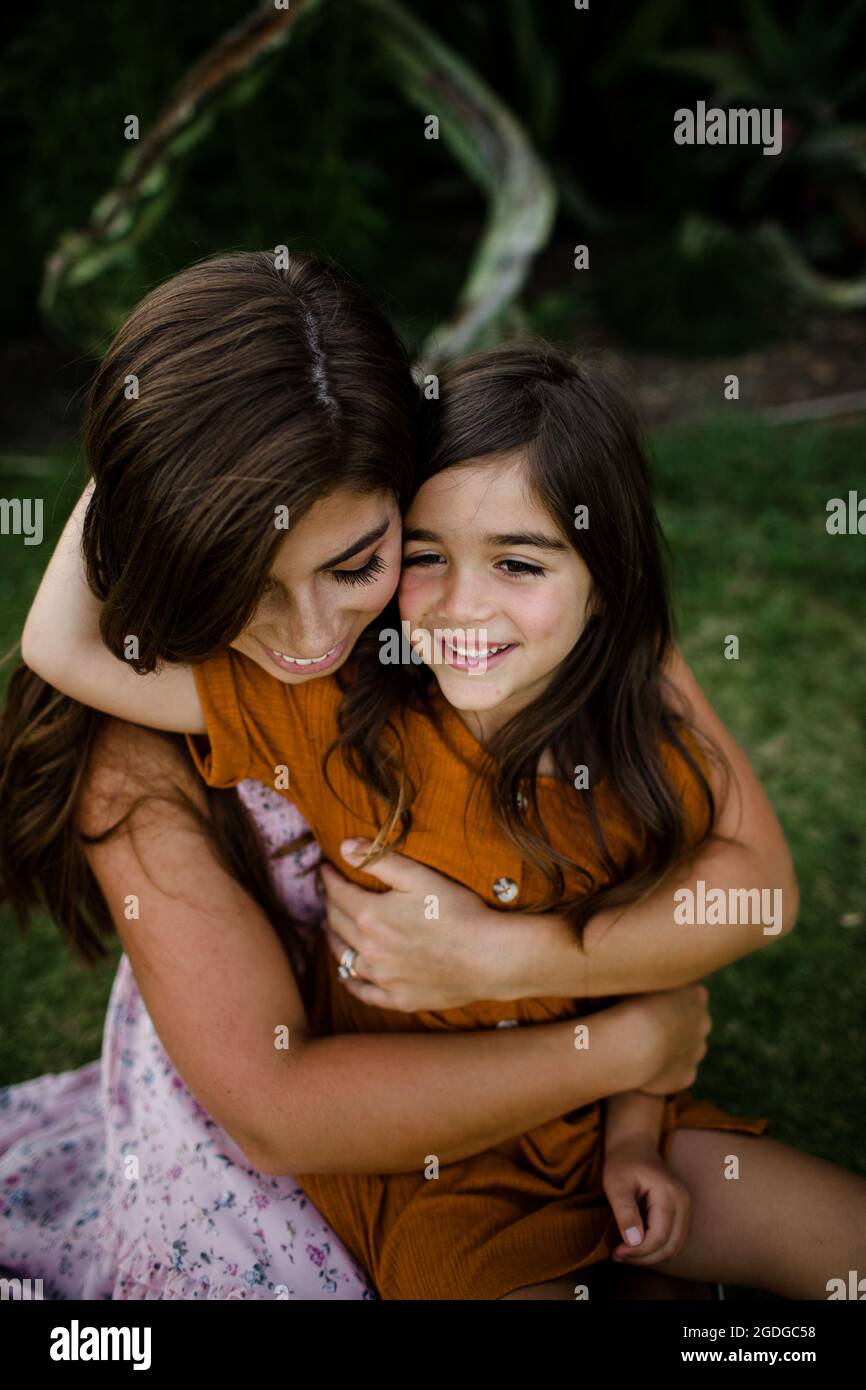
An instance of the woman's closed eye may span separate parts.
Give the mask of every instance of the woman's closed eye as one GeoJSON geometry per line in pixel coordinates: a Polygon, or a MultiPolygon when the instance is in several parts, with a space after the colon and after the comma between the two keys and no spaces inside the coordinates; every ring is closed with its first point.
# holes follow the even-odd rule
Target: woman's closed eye
{"type": "Polygon", "coordinates": [[[358,568],[350,570],[333,570],[329,572],[339,583],[362,584],[369,583],[387,569],[387,564],[378,554],[374,554],[365,564],[358,568]]]}

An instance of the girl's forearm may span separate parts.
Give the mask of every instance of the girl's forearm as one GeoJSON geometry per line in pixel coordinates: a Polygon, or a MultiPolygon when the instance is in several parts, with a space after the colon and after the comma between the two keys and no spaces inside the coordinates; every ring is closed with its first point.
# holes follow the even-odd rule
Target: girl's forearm
{"type": "Polygon", "coordinates": [[[581,1020],[589,1026],[590,1047],[574,1047],[576,1020],[513,1028],[442,1034],[339,1035],[307,1040],[283,1055],[288,1070],[262,1106],[266,1126],[246,1151],[263,1171],[274,1174],[420,1171],[432,1154],[442,1163],[458,1161],[503,1142],[572,1110],[648,1081],[659,1065],[636,1012],[626,1003],[611,1006],[581,1020]]]}
{"type": "Polygon", "coordinates": [[[87,585],[81,555],[81,543],[84,518],[94,486],[92,480],[86,487],[66,523],[31,606],[22,635],[22,657],[26,664],[47,682],[52,683],[82,651],[82,646],[99,643],[99,617],[101,605],[87,585]]]}
{"type": "Polygon", "coordinates": [[[658,1147],[665,1101],[663,1097],[650,1095],[640,1091],[630,1091],[611,1096],[605,1103],[605,1123],[604,1146],[606,1155],[620,1142],[636,1139],[648,1140],[654,1147],[658,1147]]]}
{"type": "Polygon", "coordinates": [[[670,989],[699,980],[785,934],[794,926],[798,907],[797,884],[787,849],[765,859],[752,850],[711,841],[690,864],[680,869],[642,901],[596,915],[587,924],[582,948],[577,942],[565,918],[557,914],[525,914],[527,931],[508,933],[507,948],[500,957],[502,975],[496,997],[506,999],[540,996],[593,998],[670,989]],[[770,922],[749,920],[755,913],[739,911],[747,920],[715,924],[684,924],[676,920],[675,892],[686,887],[698,897],[700,880],[710,889],[723,889],[726,902],[732,901],[729,890],[758,889],[770,892],[759,901],[781,907],[780,917],[770,922]]]}

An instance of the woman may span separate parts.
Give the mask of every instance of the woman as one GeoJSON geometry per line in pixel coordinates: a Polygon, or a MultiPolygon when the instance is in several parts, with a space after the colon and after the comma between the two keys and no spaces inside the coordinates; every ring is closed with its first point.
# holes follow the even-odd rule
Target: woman
{"type": "MultiPolygon", "coordinates": [[[[24,655],[48,679],[67,688],[74,667],[83,701],[101,695],[107,666],[138,698],[148,694],[146,675],[157,663],[201,660],[229,641],[278,680],[303,683],[338,668],[392,595],[398,578],[399,506],[407,499],[415,392],[391,332],[329,270],[298,260],[283,277],[266,257],[223,258],[176,276],[134,311],[98,370],[88,406],[87,455],[97,484],[84,529],[89,578],[98,599],[103,645],[92,639],[97,600],[78,580],[74,520],[46,576],[46,593],[58,582],[67,604],[59,632],[54,605],[36,600],[24,641],[24,655]]],[[[477,1153],[498,1136],[513,1136],[583,1099],[553,1042],[558,1024],[465,1037],[308,1038],[276,927],[282,924],[233,793],[203,792],[176,739],[153,747],[153,736],[91,714],[20,671],[13,680],[4,733],[3,887],[24,910],[34,901],[39,875],[52,913],[82,947],[93,950],[101,929],[120,932],[148,1011],[183,1080],[241,1153],[264,1166],[288,1144],[299,1166],[319,1171],[348,1160],[384,1171],[412,1165],[432,1114],[451,1153],[477,1153]],[[262,1020],[276,1016],[295,1020],[295,1034],[264,1070],[255,1043],[262,1020]],[[86,867],[76,841],[78,826],[100,841],[88,846],[86,867]],[[360,1092],[348,1069],[364,1066],[365,1086],[360,1092]],[[126,916],[126,897],[138,898],[138,917],[126,916]],[[109,834],[123,817],[131,834],[109,834]],[[334,1134],[335,1107],[346,1131],[334,1134]]],[[[696,992],[676,988],[764,942],[746,927],[705,942],[696,935],[684,943],[670,925],[669,897],[601,915],[587,929],[587,956],[581,956],[564,922],[547,920],[546,966],[576,995],[597,997],[648,988],[663,992],[611,1008],[646,1043],[647,1074],[639,1080],[662,1095],[689,1080],[703,1045],[704,1018],[696,992]]],[[[482,997],[518,998],[536,988],[521,945],[496,914],[478,905],[462,938],[458,971],[447,931],[426,940],[429,993],[399,1007],[457,1005],[482,997]]],[[[720,734],[734,773],[727,795],[718,787],[729,827],[737,822],[741,845],[708,849],[715,880],[741,881],[745,855],[761,881],[793,883],[781,832],[742,755],[720,734]]],[[[168,665],[158,679],[169,687],[166,724],[182,719],[189,692],[182,667],[168,665]]],[[[720,733],[705,704],[696,706],[696,722],[720,733]]],[[[687,672],[679,670],[682,688],[698,700],[687,672]]]]}

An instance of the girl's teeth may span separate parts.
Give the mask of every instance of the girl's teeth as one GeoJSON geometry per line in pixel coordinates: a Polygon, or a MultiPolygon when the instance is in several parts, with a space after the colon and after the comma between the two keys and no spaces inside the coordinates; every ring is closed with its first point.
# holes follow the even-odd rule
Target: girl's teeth
{"type": "Polygon", "coordinates": [[[449,643],[450,648],[454,654],[461,658],[478,659],[482,659],[493,655],[504,649],[511,644],[500,644],[489,648],[484,651],[475,651],[471,652],[465,649],[458,648],[449,643]]]}

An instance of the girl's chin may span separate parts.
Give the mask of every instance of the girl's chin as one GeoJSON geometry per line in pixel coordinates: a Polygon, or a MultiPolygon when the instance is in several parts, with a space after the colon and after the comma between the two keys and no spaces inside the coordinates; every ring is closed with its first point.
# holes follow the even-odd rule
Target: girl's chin
{"type": "Polygon", "coordinates": [[[491,683],[485,683],[483,676],[469,676],[464,673],[456,674],[449,668],[437,665],[432,668],[444,696],[450,705],[459,710],[479,712],[494,710],[511,698],[513,693],[491,683]]]}

